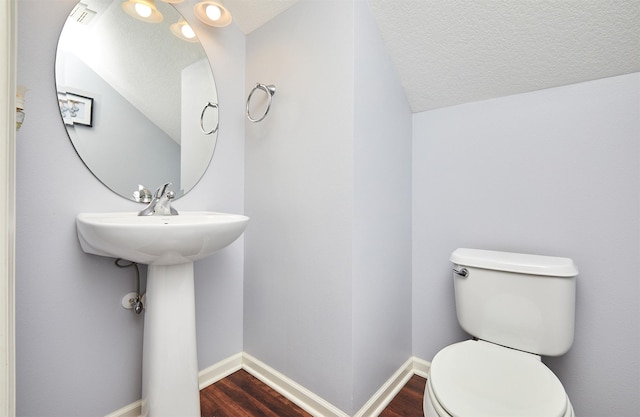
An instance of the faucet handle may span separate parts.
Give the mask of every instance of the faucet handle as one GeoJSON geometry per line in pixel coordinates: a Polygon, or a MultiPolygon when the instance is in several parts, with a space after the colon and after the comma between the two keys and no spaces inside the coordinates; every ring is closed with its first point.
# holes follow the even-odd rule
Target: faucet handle
{"type": "Polygon", "coordinates": [[[156,191],[153,199],[146,208],[138,213],[139,216],[158,215],[178,215],[177,210],[171,206],[171,202],[175,197],[175,193],[167,188],[173,184],[169,182],[159,187],[156,191]]]}
{"type": "MultiPolygon", "coordinates": [[[[168,189],[172,184],[173,183],[169,182],[164,184],[159,187],[158,188],[155,193],[155,198],[160,198],[166,194],[168,189]]],[[[170,191],[168,191],[172,193],[174,192],[170,191]]],[[[170,197],[168,198],[172,198],[174,197],[170,197]]]]}
{"type": "Polygon", "coordinates": [[[172,191],[168,191],[166,194],[167,202],[167,206],[168,204],[171,215],[177,215],[179,214],[177,210],[172,206],[171,205],[170,201],[174,199],[175,197],[175,193],[172,191]]]}

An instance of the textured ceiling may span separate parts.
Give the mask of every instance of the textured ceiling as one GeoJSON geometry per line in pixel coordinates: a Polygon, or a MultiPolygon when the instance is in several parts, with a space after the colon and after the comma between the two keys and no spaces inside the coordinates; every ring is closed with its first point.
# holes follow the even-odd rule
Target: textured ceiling
{"type": "MultiPolygon", "coordinates": [[[[640,0],[368,0],[413,112],[417,112],[464,103],[640,71],[640,0]]],[[[247,34],[294,4],[297,0],[227,0],[227,4],[241,30],[247,34]]]]}

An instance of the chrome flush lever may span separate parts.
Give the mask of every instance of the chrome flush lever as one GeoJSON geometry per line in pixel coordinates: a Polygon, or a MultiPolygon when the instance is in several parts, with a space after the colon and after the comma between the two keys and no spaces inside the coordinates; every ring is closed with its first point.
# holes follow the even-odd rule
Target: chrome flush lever
{"type": "Polygon", "coordinates": [[[459,269],[453,268],[453,272],[458,275],[464,278],[468,277],[469,273],[467,269],[465,268],[461,268],[459,269]]]}

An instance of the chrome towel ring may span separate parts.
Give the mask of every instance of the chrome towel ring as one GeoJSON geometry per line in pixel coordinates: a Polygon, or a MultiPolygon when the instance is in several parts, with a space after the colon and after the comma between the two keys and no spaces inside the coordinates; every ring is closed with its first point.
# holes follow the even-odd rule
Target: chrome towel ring
{"type": "Polygon", "coordinates": [[[263,120],[267,115],[270,109],[271,104],[273,96],[276,91],[276,87],[273,85],[267,85],[259,83],[256,83],[255,87],[251,91],[247,99],[246,106],[246,110],[247,116],[250,121],[255,123],[263,120]],[[261,90],[265,92],[268,96],[268,100],[266,108],[264,113],[261,117],[257,118],[252,118],[250,111],[250,101],[253,95],[256,90],[261,90]]]}
{"type": "Polygon", "coordinates": [[[200,126],[201,130],[205,135],[209,135],[214,133],[218,131],[219,125],[219,119],[216,123],[216,125],[214,129],[207,131],[204,127],[204,117],[206,112],[208,108],[213,108],[219,110],[219,107],[217,103],[214,103],[208,102],[204,107],[201,114],[200,121],[200,126]]]}

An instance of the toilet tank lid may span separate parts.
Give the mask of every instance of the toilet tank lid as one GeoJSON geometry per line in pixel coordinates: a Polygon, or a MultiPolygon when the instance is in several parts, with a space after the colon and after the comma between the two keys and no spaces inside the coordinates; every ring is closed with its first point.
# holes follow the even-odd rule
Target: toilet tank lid
{"type": "Polygon", "coordinates": [[[457,265],[509,272],[548,276],[565,277],[573,277],[578,275],[578,270],[573,260],[569,258],[536,255],[516,253],[464,248],[458,248],[451,254],[450,261],[457,265]]]}

